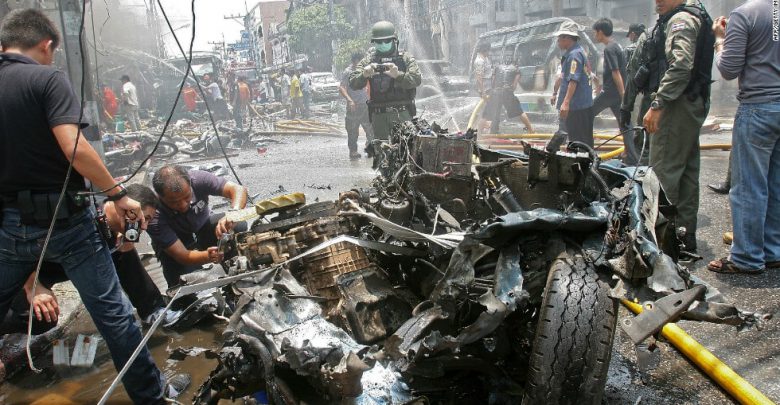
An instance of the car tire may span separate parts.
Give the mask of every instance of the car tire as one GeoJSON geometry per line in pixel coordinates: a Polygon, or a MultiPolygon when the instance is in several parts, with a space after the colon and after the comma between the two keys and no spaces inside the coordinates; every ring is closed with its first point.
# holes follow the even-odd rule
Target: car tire
{"type": "MultiPolygon", "coordinates": [[[[155,151],[154,156],[158,158],[169,158],[175,156],[179,151],[177,145],[171,142],[161,141],[158,146],[157,150],[155,151]]],[[[155,143],[151,143],[145,146],[145,152],[147,155],[153,151],[155,143]]]]}
{"type": "Polygon", "coordinates": [[[617,319],[617,301],[609,297],[609,285],[600,279],[593,266],[578,255],[554,260],[550,268],[532,349],[526,389],[523,404],[601,404],[608,371],[617,319]]]}

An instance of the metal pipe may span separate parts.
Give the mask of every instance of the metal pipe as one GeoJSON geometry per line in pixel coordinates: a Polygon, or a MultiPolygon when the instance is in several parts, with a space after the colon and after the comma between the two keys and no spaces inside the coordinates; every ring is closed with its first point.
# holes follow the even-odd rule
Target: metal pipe
{"type": "MultiPolygon", "coordinates": [[[[741,404],[760,405],[773,405],[774,403],[758,390],[689,335],[676,324],[670,323],[664,326],[661,333],[669,342],[710,377],[722,388],[741,404]]],[[[643,310],[641,305],[622,298],[621,302],[634,313],[639,314],[643,310]]]]}

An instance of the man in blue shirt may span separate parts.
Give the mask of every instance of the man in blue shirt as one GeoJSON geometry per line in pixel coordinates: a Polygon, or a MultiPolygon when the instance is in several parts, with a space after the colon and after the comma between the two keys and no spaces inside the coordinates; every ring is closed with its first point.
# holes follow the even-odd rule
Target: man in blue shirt
{"type": "Polygon", "coordinates": [[[205,263],[219,263],[223,258],[216,247],[223,234],[232,230],[245,231],[246,222],[234,224],[222,214],[211,214],[209,207],[209,196],[220,196],[231,199],[231,209],[245,209],[247,198],[246,188],[204,171],[196,170],[187,171],[183,166],[167,165],[159,169],[153,177],[153,187],[160,200],[156,214],[149,223],[148,232],[169,288],[180,284],[180,276],[197,270],[205,263]]]}
{"type": "Polygon", "coordinates": [[[733,226],[733,241],[729,256],[709,263],[708,270],[723,273],[759,274],[767,269],[780,269],[780,42],[777,37],[774,14],[778,10],[771,0],[750,0],[733,10],[729,18],[719,17],[714,24],[716,66],[725,80],[738,79],[739,90],[737,97],[740,103],[736,113],[732,137],[731,168],[733,177],[729,194],[733,226]]]}
{"type": "Polygon", "coordinates": [[[578,43],[579,37],[577,24],[570,22],[564,22],[557,34],[559,48],[564,51],[560,81],[560,86],[556,88],[557,93],[556,100],[556,106],[560,114],[561,129],[568,133],[569,141],[578,141],[593,147],[593,136],[592,89],[588,72],[586,71],[587,59],[583,49],[578,43]]]}

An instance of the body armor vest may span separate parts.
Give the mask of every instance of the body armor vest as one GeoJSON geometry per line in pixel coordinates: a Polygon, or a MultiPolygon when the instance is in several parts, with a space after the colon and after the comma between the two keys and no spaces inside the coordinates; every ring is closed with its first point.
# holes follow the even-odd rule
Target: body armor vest
{"type": "Polygon", "coordinates": [[[666,36],[665,27],[668,21],[676,14],[682,11],[687,12],[699,19],[701,23],[701,27],[697,36],[693,67],[691,74],[691,79],[684,92],[691,100],[701,95],[705,101],[709,101],[712,78],[712,66],[714,58],[714,52],[713,47],[715,39],[711,29],[713,22],[706,10],[698,6],[685,5],[677,8],[666,15],[660,17],[652,31],[642,50],[643,55],[642,62],[634,78],[634,83],[639,90],[646,94],[657,92],[660,86],[660,82],[668,67],[665,50],[666,36]]]}
{"type": "MultiPolygon", "coordinates": [[[[416,89],[405,89],[395,85],[395,80],[384,73],[378,73],[369,79],[370,87],[370,105],[374,107],[378,107],[394,105],[413,105],[416,94],[416,89]]],[[[398,67],[399,71],[406,72],[407,66],[402,52],[398,52],[397,54],[385,57],[381,57],[375,52],[372,58],[372,63],[376,63],[380,65],[384,63],[392,62],[398,67]]]]}

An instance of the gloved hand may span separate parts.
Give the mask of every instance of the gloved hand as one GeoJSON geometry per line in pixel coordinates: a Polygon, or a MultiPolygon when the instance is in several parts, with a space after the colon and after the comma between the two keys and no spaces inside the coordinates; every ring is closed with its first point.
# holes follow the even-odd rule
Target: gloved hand
{"type": "Polygon", "coordinates": [[[362,75],[366,78],[370,78],[374,76],[376,74],[375,69],[374,63],[366,65],[363,69],[363,71],[362,75]]]}
{"type": "Polygon", "coordinates": [[[394,63],[390,62],[383,64],[387,68],[386,73],[389,76],[394,79],[401,75],[399,74],[401,73],[398,68],[394,63]]]}
{"type": "Polygon", "coordinates": [[[631,111],[621,109],[620,111],[619,120],[619,127],[623,130],[629,129],[631,124],[631,111]]]}

